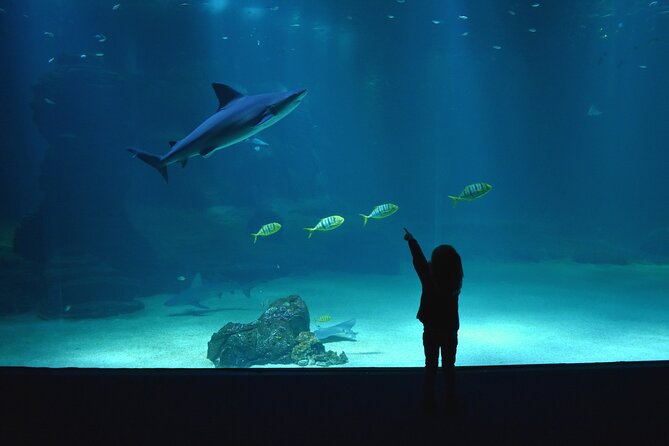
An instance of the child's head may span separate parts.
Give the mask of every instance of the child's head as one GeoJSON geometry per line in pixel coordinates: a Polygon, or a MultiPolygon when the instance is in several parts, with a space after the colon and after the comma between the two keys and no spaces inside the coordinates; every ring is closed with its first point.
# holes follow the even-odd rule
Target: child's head
{"type": "Polygon", "coordinates": [[[447,287],[454,292],[460,290],[462,284],[463,274],[461,259],[457,251],[450,245],[443,244],[436,247],[432,252],[430,265],[434,280],[439,284],[447,287]]]}

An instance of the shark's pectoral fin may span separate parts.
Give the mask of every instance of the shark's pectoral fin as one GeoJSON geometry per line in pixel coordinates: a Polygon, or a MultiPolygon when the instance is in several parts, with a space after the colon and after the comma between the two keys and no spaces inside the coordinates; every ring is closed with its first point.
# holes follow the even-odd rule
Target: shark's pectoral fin
{"type": "Polygon", "coordinates": [[[219,101],[219,105],[218,110],[219,110],[226,106],[227,104],[236,99],[243,96],[243,94],[226,85],[218,83],[213,83],[212,86],[219,101]]]}
{"type": "Polygon", "coordinates": [[[257,124],[254,126],[260,126],[262,125],[274,117],[275,115],[270,112],[266,112],[268,113],[264,114],[257,124]]]}
{"type": "Polygon", "coordinates": [[[200,155],[205,158],[208,158],[214,152],[216,148],[214,147],[210,148],[204,149],[201,151],[200,150],[200,155]]]}
{"type": "Polygon", "coordinates": [[[188,158],[184,158],[186,159],[181,160],[181,166],[184,167],[185,167],[188,161],[188,158]]]}

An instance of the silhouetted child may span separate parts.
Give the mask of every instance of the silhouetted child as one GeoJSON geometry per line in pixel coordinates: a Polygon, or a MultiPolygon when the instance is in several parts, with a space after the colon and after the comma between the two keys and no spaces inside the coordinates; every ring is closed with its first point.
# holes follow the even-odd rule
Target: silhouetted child
{"type": "Polygon", "coordinates": [[[459,327],[458,302],[463,276],[461,257],[451,245],[440,245],[433,250],[430,263],[426,259],[419,244],[405,228],[404,239],[408,241],[413,260],[413,264],[421,282],[422,291],[417,318],[424,324],[423,341],[425,357],[424,396],[424,409],[429,412],[436,408],[435,385],[440,348],[442,359],[446,400],[446,411],[452,413],[455,409],[455,362],[457,346],[457,334],[459,327]]]}

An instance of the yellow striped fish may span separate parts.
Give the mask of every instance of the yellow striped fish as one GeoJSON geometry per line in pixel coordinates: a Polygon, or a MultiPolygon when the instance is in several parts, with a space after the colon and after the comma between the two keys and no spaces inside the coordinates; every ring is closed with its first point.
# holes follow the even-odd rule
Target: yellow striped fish
{"type": "Polygon", "coordinates": [[[282,226],[279,222],[272,222],[262,226],[257,233],[250,234],[254,237],[254,244],[256,243],[258,236],[266,237],[270,235],[274,234],[280,230],[282,226]]]}
{"type": "Polygon", "coordinates": [[[320,220],[317,225],[313,228],[303,228],[309,232],[308,239],[313,235],[314,231],[329,231],[335,229],[345,222],[343,217],[336,215],[326,217],[320,220]]]}
{"type": "Polygon", "coordinates": [[[327,322],[331,320],[331,316],[327,314],[324,314],[315,319],[315,322],[319,323],[323,323],[327,322]]]}
{"type": "Polygon", "coordinates": [[[458,201],[471,201],[475,199],[479,198],[486,194],[492,190],[492,186],[488,183],[480,182],[481,183],[476,183],[466,186],[462,192],[459,196],[447,196],[454,201],[454,207],[457,206],[458,201]]]}
{"type": "Polygon", "coordinates": [[[395,213],[399,208],[398,206],[392,203],[387,203],[380,205],[376,206],[369,215],[358,214],[364,218],[363,226],[365,226],[369,218],[378,219],[385,218],[395,213]]]}

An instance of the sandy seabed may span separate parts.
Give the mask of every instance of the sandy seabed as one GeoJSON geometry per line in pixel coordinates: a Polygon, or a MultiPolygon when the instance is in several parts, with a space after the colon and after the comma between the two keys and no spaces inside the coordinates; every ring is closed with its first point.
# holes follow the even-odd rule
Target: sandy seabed
{"type": "MultiPolygon", "coordinates": [[[[191,307],[166,307],[162,304],[170,295],[159,295],[143,298],[145,309],[137,313],[104,319],[44,321],[32,314],[0,318],[0,366],[124,368],[210,368],[214,365],[206,358],[207,344],[212,334],[228,322],[251,322],[259,316],[265,302],[292,294],[299,294],[306,301],[312,319],[325,314],[332,318],[325,326],[356,318],[357,341],[327,342],[326,349],[346,352],[350,362],[345,367],[414,367],[423,365],[421,336],[422,326],[415,318],[420,294],[420,284],[408,263],[399,275],[368,275],[328,272],[282,278],[254,288],[250,300],[238,292],[203,301],[209,308],[220,310],[201,316],[172,316],[191,307]]],[[[456,366],[663,360],[669,359],[669,266],[647,265],[608,266],[567,263],[479,263],[465,264],[465,278],[460,301],[461,324],[456,366]]]]}

